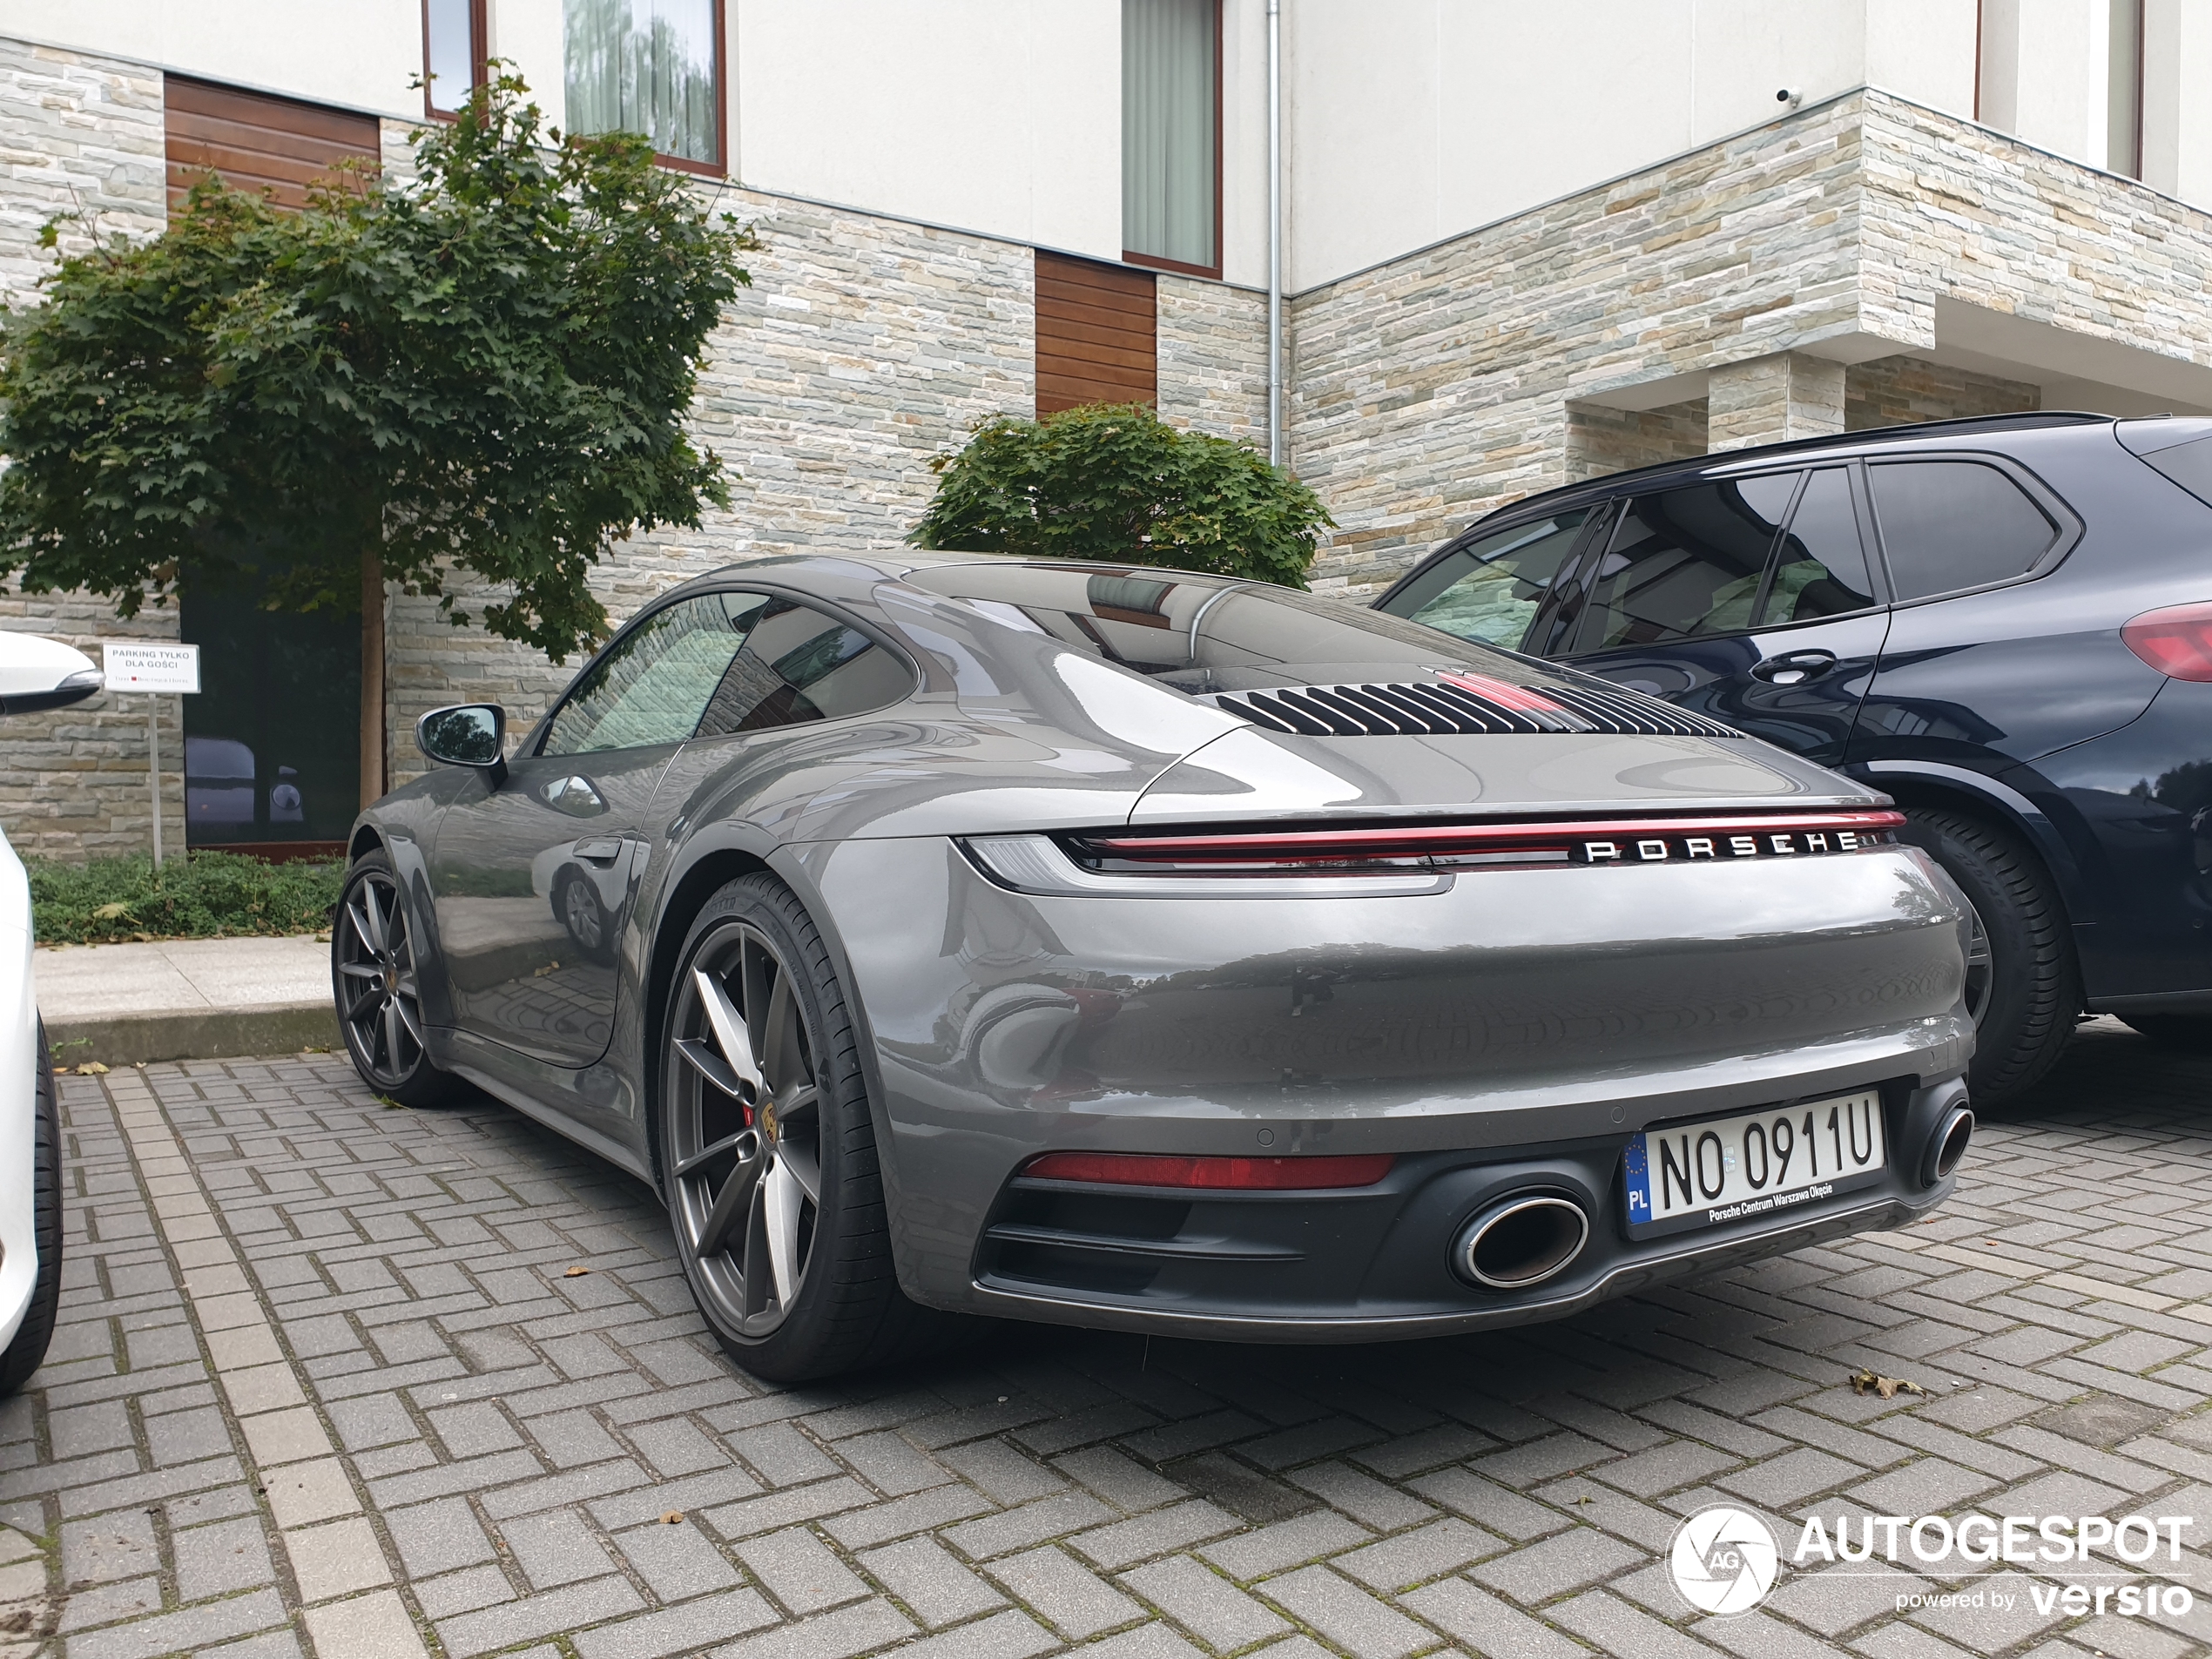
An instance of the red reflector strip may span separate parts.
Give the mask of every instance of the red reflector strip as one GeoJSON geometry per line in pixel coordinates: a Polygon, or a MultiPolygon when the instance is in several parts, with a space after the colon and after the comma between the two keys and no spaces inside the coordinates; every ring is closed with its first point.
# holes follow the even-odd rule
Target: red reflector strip
{"type": "Polygon", "coordinates": [[[2195,604],[2162,608],[2141,614],[2126,624],[2121,631],[2124,644],[2141,660],[2166,677],[2192,682],[2212,682],[2212,604],[2195,604]]]}
{"type": "Polygon", "coordinates": [[[1570,711],[1533,688],[1516,685],[1484,676],[1445,672],[1438,677],[1443,682],[1453,685],[1510,710],[1524,712],[1566,713],[1570,711]]]}
{"type": "Polygon", "coordinates": [[[1035,1158],[1020,1172],[1024,1177],[1109,1184],[1220,1190],[1265,1190],[1359,1188],[1375,1184],[1390,1171],[1393,1155],[1264,1157],[1135,1155],[1057,1151],[1035,1158]]]}
{"type": "Polygon", "coordinates": [[[1094,853],[1136,861],[1224,860],[1284,862],[1441,855],[1455,853],[1531,849],[1569,845],[1594,836],[1618,837],[1894,831],[1905,821],[1899,811],[1869,810],[1813,813],[1487,825],[1428,826],[1305,832],[1084,838],[1084,847],[1094,853]]]}

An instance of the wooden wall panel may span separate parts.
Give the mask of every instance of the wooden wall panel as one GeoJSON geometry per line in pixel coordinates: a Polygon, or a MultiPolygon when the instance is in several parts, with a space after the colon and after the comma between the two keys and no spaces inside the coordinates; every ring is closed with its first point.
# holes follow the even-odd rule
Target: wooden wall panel
{"type": "Polygon", "coordinates": [[[266,192],[278,206],[294,209],[305,206],[308,185],[347,158],[364,158],[374,165],[380,160],[380,123],[373,117],[174,76],[165,77],[167,179],[172,209],[181,203],[192,185],[216,171],[235,189],[266,192]]]}
{"type": "Polygon", "coordinates": [[[1036,409],[1040,415],[1081,404],[1152,402],[1157,401],[1157,299],[1154,275],[1147,272],[1040,252],[1035,254],[1036,409]]]}

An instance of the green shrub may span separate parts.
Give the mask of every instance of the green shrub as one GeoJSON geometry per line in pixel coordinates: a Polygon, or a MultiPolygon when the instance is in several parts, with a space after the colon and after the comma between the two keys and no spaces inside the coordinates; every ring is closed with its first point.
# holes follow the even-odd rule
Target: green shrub
{"type": "Polygon", "coordinates": [[[1158,565],[1302,587],[1322,529],[1334,523],[1312,490],[1245,445],[1174,428],[1143,405],[1072,408],[1034,421],[1003,415],[981,422],[962,450],[932,460],[941,482],[908,540],[921,548],[1158,565]]]}
{"type": "Polygon", "coordinates": [[[198,851],[166,862],[157,874],[148,857],[111,858],[79,865],[25,859],[38,942],[92,943],[168,938],[288,934],[324,930],[341,890],[345,866],[336,860],[274,863],[222,852],[198,851]]]}

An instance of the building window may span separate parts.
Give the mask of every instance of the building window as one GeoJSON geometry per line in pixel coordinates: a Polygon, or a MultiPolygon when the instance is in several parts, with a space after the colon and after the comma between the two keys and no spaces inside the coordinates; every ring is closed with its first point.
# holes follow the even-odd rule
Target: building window
{"type": "Polygon", "coordinates": [[[1220,273],[1220,104],[1221,15],[1219,0],[1123,0],[1123,130],[1125,260],[1211,277],[1220,273]]]}
{"type": "Polygon", "coordinates": [[[2108,71],[2107,171],[2139,179],[2141,176],[2141,114],[2143,77],[2143,0],[2111,0],[2108,71]]]}
{"type": "Polygon", "coordinates": [[[469,92],[486,79],[489,52],[488,0],[423,0],[426,110],[431,116],[454,117],[466,103],[469,92]]]}
{"type": "Polygon", "coordinates": [[[719,172],[722,166],[721,7],[718,0],[565,0],[565,98],[568,131],[579,134],[626,132],[645,134],[665,161],[696,171],[719,172]]]}

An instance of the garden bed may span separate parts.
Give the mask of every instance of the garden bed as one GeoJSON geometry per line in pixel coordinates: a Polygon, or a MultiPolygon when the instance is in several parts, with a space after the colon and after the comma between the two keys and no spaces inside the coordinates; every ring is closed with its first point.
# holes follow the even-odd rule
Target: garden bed
{"type": "Polygon", "coordinates": [[[345,866],[338,860],[273,863],[233,853],[197,851],[166,861],[157,873],[149,857],[98,859],[82,865],[26,859],[37,940],[40,944],[113,942],[240,935],[286,935],[327,930],[342,886],[345,866]]]}

